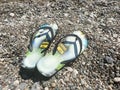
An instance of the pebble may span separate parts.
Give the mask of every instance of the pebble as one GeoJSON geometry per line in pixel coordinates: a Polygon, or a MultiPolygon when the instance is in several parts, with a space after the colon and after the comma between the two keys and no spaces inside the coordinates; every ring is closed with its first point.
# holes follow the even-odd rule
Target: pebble
{"type": "Polygon", "coordinates": [[[66,84],[63,79],[60,79],[60,80],[62,84],[66,85],[66,84]]]}
{"type": "Polygon", "coordinates": [[[68,85],[70,88],[74,86],[74,84],[72,83],[68,83],[68,85]]]}
{"type": "Polygon", "coordinates": [[[12,17],[14,17],[16,15],[13,13],[8,14],[12,17]]]}
{"type": "Polygon", "coordinates": [[[76,78],[78,73],[78,72],[75,68],[72,73],[73,78],[76,78]]]}
{"type": "Polygon", "coordinates": [[[27,18],[26,17],[28,16],[24,15],[20,18],[23,20],[27,18]]]}
{"type": "Polygon", "coordinates": [[[69,81],[69,77],[65,76],[65,79],[64,77],[65,82],[68,82],[69,81]]]}
{"type": "Polygon", "coordinates": [[[51,83],[51,85],[54,89],[56,86],[56,84],[55,83],[51,83]]]}
{"type": "MultiPolygon", "coordinates": [[[[30,90],[29,87],[25,87],[25,89],[23,90],[30,90]]],[[[37,88],[36,90],[38,90],[37,88]]],[[[40,89],[39,88],[39,90],[40,90],[40,89]]]]}
{"type": "Polygon", "coordinates": [[[116,77],[120,77],[120,71],[118,70],[116,70],[116,77]]]}
{"type": "Polygon", "coordinates": [[[93,17],[97,17],[95,13],[94,15],[93,11],[90,15],[90,17],[95,18],[93,17]]]}
{"type": "Polygon", "coordinates": [[[115,77],[114,80],[114,82],[120,82],[120,77],[115,77]]]}
{"type": "Polygon", "coordinates": [[[117,38],[117,41],[120,42],[120,38],[117,38]]]}
{"type": "Polygon", "coordinates": [[[48,15],[44,15],[44,17],[48,17],[48,15]]]}
{"type": "Polygon", "coordinates": [[[49,90],[49,88],[47,87],[45,87],[44,90],[49,90]]]}
{"type": "Polygon", "coordinates": [[[85,65],[85,62],[83,60],[82,65],[85,65]]]}
{"type": "Polygon", "coordinates": [[[19,80],[16,80],[16,82],[15,80],[13,84],[16,86],[19,84],[19,80]]]}
{"type": "Polygon", "coordinates": [[[7,18],[3,21],[8,22],[9,22],[9,20],[7,18]]]}
{"type": "Polygon", "coordinates": [[[4,90],[8,90],[8,85],[3,88],[1,89],[4,90]]]}
{"type": "Polygon", "coordinates": [[[70,72],[72,72],[74,70],[70,67],[66,67],[66,69],[70,72]]]}
{"type": "Polygon", "coordinates": [[[72,25],[73,25],[73,22],[69,20],[65,20],[66,22],[72,25]]]}
{"type": "Polygon", "coordinates": [[[21,83],[19,86],[20,90],[24,90],[26,88],[27,84],[25,83],[21,83]]]}
{"type": "Polygon", "coordinates": [[[35,84],[33,85],[31,90],[40,90],[40,87],[38,82],[35,82],[37,83],[33,83],[35,84]]]}
{"type": "Polygon", "coordinates": [[[0,90],[2,90],[2,86],[0,84],[0,90]]]}
{"type": "Polygon", "coordinates": [[[107,56],[106,55],[105,60],[108,64],[112,64],[114,60],[112,57],[107,56]]]}
{"type": "Polygon", "coordinates": [[[82,79],[81,80],[81,85],[85,85],[86,83],[86,81],[82,79]]]}
{"type": "Polygon", "coordinates": [[[113,34],[113,37],[116,38],[119,36],[117,34],[113,34]]]}
{"type": "Polygon", "coordinates": [[[68,17],[69,14],[68,13],[64,13],[64,16],[67,17],[68,17]]]}
{"type": "Polygon", "coordinates": [[[108,89],[109,90],[113,90],[111,86],[109,84],[108,89]]]}
{"type": "Polygon", "coordinates": [[[67,71],[63,72],[63,75],[68,75],[66,74],[70,71],[67,71]]]}

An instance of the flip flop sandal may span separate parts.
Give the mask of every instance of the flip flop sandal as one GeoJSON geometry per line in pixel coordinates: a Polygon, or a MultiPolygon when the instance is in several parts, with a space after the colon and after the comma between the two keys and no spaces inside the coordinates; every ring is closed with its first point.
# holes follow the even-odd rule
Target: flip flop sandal
{"type": "Polygon", "coordinates": [[[85,36],[82,32],[78,31],[74,31],[73,34],[69,34],[60,39],[56,45],[55,46],[52,53],[48,54],[45,55],[47,56],[42,57],[37,64],[37,68],[40,73],[46,77],[50,77],[54,75],[57,71],[61,70],[64,66],[73,61],[75,61],[76,58],[84,51],[87,46],[88,42],[87,44],[87,40],[85,36]]]}
{"type": "Polygon", "coordinates": [[[24,68],[31,69],[35,68],[36,64],[41,57],[44,56],[44,55],[46,51],[49,47],[53,39],[56,35],[58,27],[56,24],[49,24],[51,25],[47,24],[43,24],[45,25],[41,25],[38,30],[34,33],[30,39],[30,44],[28,46],[28,51],[26,55],[26,56],[22,62],[22,65],[20,65],[24,68]]]}

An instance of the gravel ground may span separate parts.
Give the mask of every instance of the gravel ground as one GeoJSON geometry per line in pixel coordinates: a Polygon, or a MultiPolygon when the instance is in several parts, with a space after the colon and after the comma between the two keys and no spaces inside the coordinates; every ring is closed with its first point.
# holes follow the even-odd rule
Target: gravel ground
{"type": "Polygon", "coordinates": [[[0,0],[0,90],[120,90],[120,30],[120,0],[0,0]],[[27,73],[27,78],[24,78],[20,73],[19,75],[20,69],[20,64],[27,50],[27,46],[31,35],[40,25],[47,22],[50,23],[54,22],[58,24],[59,28],[59,33],[53,42],[49,50],[50,52],[54,46],[54,43],[62,36],[72,32],[75,30],[80,30],[87,35],[89,41],[89,45],[85,52],[72,64],[66,67],[60,71],[54,76],[48,80],[37,79],[38,75],[36,76],[34,75],[30,77],[27,73]]]}

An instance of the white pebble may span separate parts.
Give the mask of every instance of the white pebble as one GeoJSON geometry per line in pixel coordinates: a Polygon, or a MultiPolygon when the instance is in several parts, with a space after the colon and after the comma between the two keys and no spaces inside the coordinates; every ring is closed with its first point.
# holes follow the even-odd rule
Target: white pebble
{"type": "Polygon", "coordinates": [[[26,19],[27,15],[24,15],[20,18],[22,19],[26,19]]]}
{"type": "Polygon", "coordinates": [[[113,37],[116,38],[119,36],[117,34],[113,34],[113,37]]]}
{"type": "Polygon", "coordinates": [[[51,83],[51,85],[54,89],[56,86],[56,84],[55,83],[51,83]]]}
{"type": "Polygon", "coordinates": [[[85,65],[85,62],[82,62],[82,65],[85,65]]]}
{"type": "Polygon", "coordinates": [[[76,78],[78,73],[78,72],[75,68],[72,73],[73,73],[73,77],[76,78]]]}
{"type": "Polygon", "coordinates": [[[63,79],[60,79],[60,80],[62,84],[66,85],[66,84],[63,79]]]}
{"type": "Polygon", "coordinates": [[[8,22],[9,22],[7,18],[3,21],[8,22]]]}
{"type": "Polygon", "coordinates": [[[75,68],[73,71],[73,73],[78,74],[78,72],[75,68]]]}
{"type": "Polygon", "coordinates": [[[115,77],[114,80],[114,82],[120,82],[120,77],[115,77]]]}
{"type": "Polygon", "coordinates": [[[49,90],[49,88],[47,87],[45,87],[44,90],[49,90]]]}
{"type": "Polygon", "coordinates": [[[109,90],[113,90],[111,86],[109,84],[108,89],[109,90]]]}
{"type": "Polygon", "coordinates": [[[120,42],[120,38],[118,38],[117,41],[120,42]]]}
{"type": "Polygon", "coordinates": [[[64,16],[67,17],[68,17],[69,14],[68,13],[64,13],[64,16]]]}
{"type": "Polygon", "coordinates": [[[13,13],[8,14],[12,17],[14,17],[16,15],[13,13]]]}
{"type": "Polygon", "coordinates": [[[48,15],[44,15],[44,17],[48,17],[48,15]]]}
{"type": "Polygon", "coordinates": [[[15,83],[14,84],[15,86],[19,84],[19,81],[17,80],[13,82],[15,83]]]}

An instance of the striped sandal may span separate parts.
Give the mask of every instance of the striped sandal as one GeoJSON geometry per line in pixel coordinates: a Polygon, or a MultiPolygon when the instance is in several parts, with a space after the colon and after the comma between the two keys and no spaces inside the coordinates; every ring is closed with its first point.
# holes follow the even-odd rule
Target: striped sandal
{"type": "Polygon", "coordinates": [[[46,51],[49,47],[52,41],[56,35],[58,27],[56,24],[43,24],[45,25],[41,25],[39,29],[34,33],[30,39],[30,44],[28,46],[28,51],[25,58],[23,59],[21,67],[22,66],[23,68],[30,69],[34,69],[36,65],[36,64],[41,57],[44,56],[44,55],[46,51]]]}
{"type": "Polygon", "coordinates": [[[84,51],[87,46],[88,42],[87,44],[87,40],[85,36],[82,32],[78,31],[74,31],[73,34],[69,34],[60,39],[58,42],[55,46],[52,53],[50,53],[45,56],[41,58],[37,64],[37,68],[40,73],[44,76],[46,77],[50,77],[54,75],[56,72],[60,70],[69,63],[73,61],[84,51]]]}

